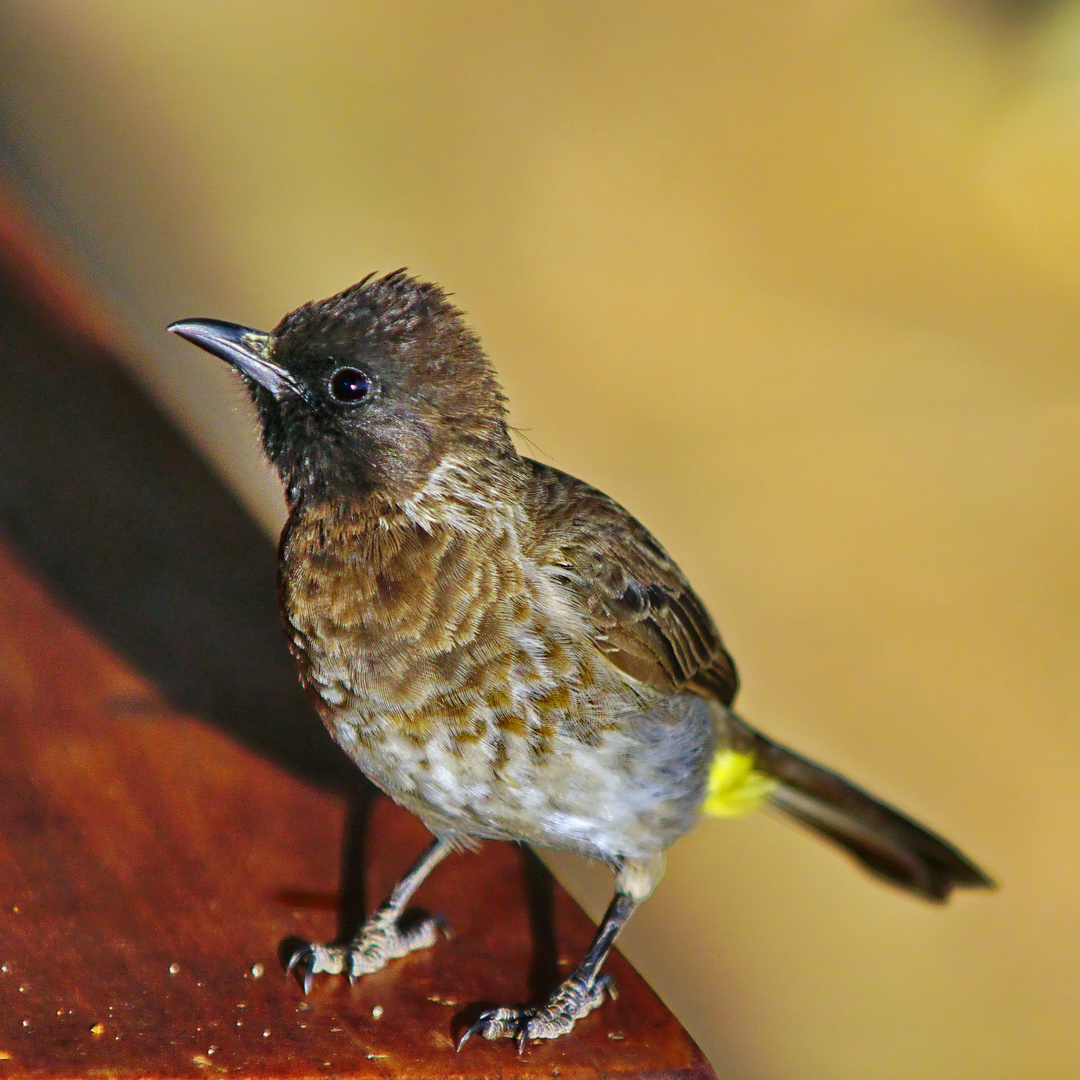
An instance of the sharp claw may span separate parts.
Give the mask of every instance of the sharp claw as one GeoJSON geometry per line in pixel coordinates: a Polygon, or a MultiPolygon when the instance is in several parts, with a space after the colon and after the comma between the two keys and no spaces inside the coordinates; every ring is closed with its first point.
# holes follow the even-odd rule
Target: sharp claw
{"type": "Polygon", "coordinates": [[[460,1052],[464,1045],[469,1039],[482,1025],[484,1021],[481,1019],[466,1029],[459,1038],[456,1045],[456,1051],[460,1052]]]}
{"type": "Polygon", "coordinates": [[[617,1000],[618,996],[618,991],[615,983],[611,976],[607,975],[602,975],[598,981],[598,984],[602,990],[606,992],[608,996],[612,1001],[617,1000]]]}
{"type": "Polygon", "coordinates": [[[528,1022],[526,1019],[522,1025],[517,1041],[517,1046],[519,1057],[523,1054],[528,1042],[528,1022]]]}
{"type": "Polygon", "coordinates": [[[286,978],[296,970],[304,995],[308,994],[312,985],[313,979],[314,954],[311,946],[307,945],[296,950],[291,957],[286,966],[286,978]]]}

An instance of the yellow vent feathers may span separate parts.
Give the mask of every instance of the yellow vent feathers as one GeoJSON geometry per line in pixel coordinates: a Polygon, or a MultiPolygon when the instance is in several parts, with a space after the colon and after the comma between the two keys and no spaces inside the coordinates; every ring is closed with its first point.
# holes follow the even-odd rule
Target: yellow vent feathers
{"type": "Polygon", "coordinates": [[[757,808],[766,801],[776,786],[776,780],[754,769],[755,759],[754,755],[727,749],[717,752],[710,769],[706,796],[701,810],[707,814],[720,817],[739,817],[757,808]]]}

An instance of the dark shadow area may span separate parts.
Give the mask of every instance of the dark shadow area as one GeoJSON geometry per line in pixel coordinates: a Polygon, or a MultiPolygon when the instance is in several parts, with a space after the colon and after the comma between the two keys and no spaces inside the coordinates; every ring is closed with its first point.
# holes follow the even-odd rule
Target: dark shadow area
{"type": "Polygon", "coordinates": [[[529,997],[533,1003],[543,1003],[560,981],[554,920],[554,879],[540,859],[529,847],[522,845],[521,849],[525,891],[533,949],[528,976],[529,997]]]}
{"type": "Polygon", "coordinates": [[[272,899],[277,903],[292,910],[309,911],[330,911],[337,912],[340,906],[338,894],[328,892],[317,892],[301,889],[284,889],[273,892],[272,899]]]}
{"type": "MultiPolygon", "coordinates": [[[[355,792],[349,797],[341,853],[339,915],[337,941],[348,941],[353,939],[367,918],[369,911],[364,871],[368,861],[367,852],[371,804],[376,790],[371,785],[364,790],[355,792]]],[[[381,903],[385,898],[376,896],[374,903],[381,903]]]]}
{"type": "Polygon", "coordinates": [[[109,352],[71,331],[19,275],[19,265],[5,250],[0,253],[0,533],[64,604],[123,657],[157,684],[176,708],[203,717],[245,745],[297,775],[324,788],[353,792],[362,801],[362,777],[324,731],[300,688],[279,621],[275,597],[276,547],[109,352]]]}

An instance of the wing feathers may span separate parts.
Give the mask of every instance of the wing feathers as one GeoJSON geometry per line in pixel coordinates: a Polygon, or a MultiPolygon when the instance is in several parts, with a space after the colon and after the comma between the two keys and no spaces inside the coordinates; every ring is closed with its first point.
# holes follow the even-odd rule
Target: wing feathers
{"type": "Polygon", "coordinates": [[[737,674],[711,617],[674,561],[636,519],[603,493],[553,468],[530,461],[535,484],[529,494],[538,530],[536,551],[542,562],[567,569],[566,586],[575,592],[587,617],[597,647],[629,677],[666,692],[680,689],[718,698],[726,705],[732,701],[738,686],[737,674]]]}

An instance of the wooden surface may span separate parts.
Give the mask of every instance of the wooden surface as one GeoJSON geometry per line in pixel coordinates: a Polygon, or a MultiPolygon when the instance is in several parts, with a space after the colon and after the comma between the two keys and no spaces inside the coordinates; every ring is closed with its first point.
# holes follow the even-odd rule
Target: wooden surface
{"type": "MultiPolygon", "coordinates": [[[[710,1076],[703,1059],[673,1017],[620,956],[608,964],[621,996],[580,1023],[573,1038],[531,1048],[519,1059],[512,1044],[474,1040],[458,1055],[453,1038],[484,1003],[534,1000],[577,960],[593,932],[588,918],[519,849],[488,843],[480,853],[455,856],[436,871],[418,899],[448,918],[457,936],[356,983],[321,976],[308,1000],[281,972],[278,945],[293,935],[333,936],[336,929],[338,851],[345,822],[345,804],[290,777],[196,720],[169,712],[152,688],[59,610],[4,552],[0,557],[0,1076],[468,1076],[710,1076]]],[[[363,885],[369,898],[381,897],[426,841],[426,831],[412,817],[381,798],[373,803],[368,823],[363,885]]]]}
{"type": "Polygon", "coordinates": [[[325,939],[355,927],[427,841],[420,823],[372,792],[326,738],[299,695],[273,609],[273,547],[116,363],[71,295],[12,231],[0,199],[0,362],[6,378],[0,401],[0,718],[0,1077],[506,1077],[713,1076],[699,1049],[621,956],[608,962],[621,996],[581,1022],[571,1038],[530,1047],[520,1059],[512,1043],[474,1039],[457,1055],[453,1039],[487,1005],[542,1000],[585,950],[594,927],[528,852],[502,843],[448,859],[419,892],[416,903],[449,919],[456,937],[357,982],[319,976],[308,999],[283,974],[280,955],[293,937],[325,939]]]}

